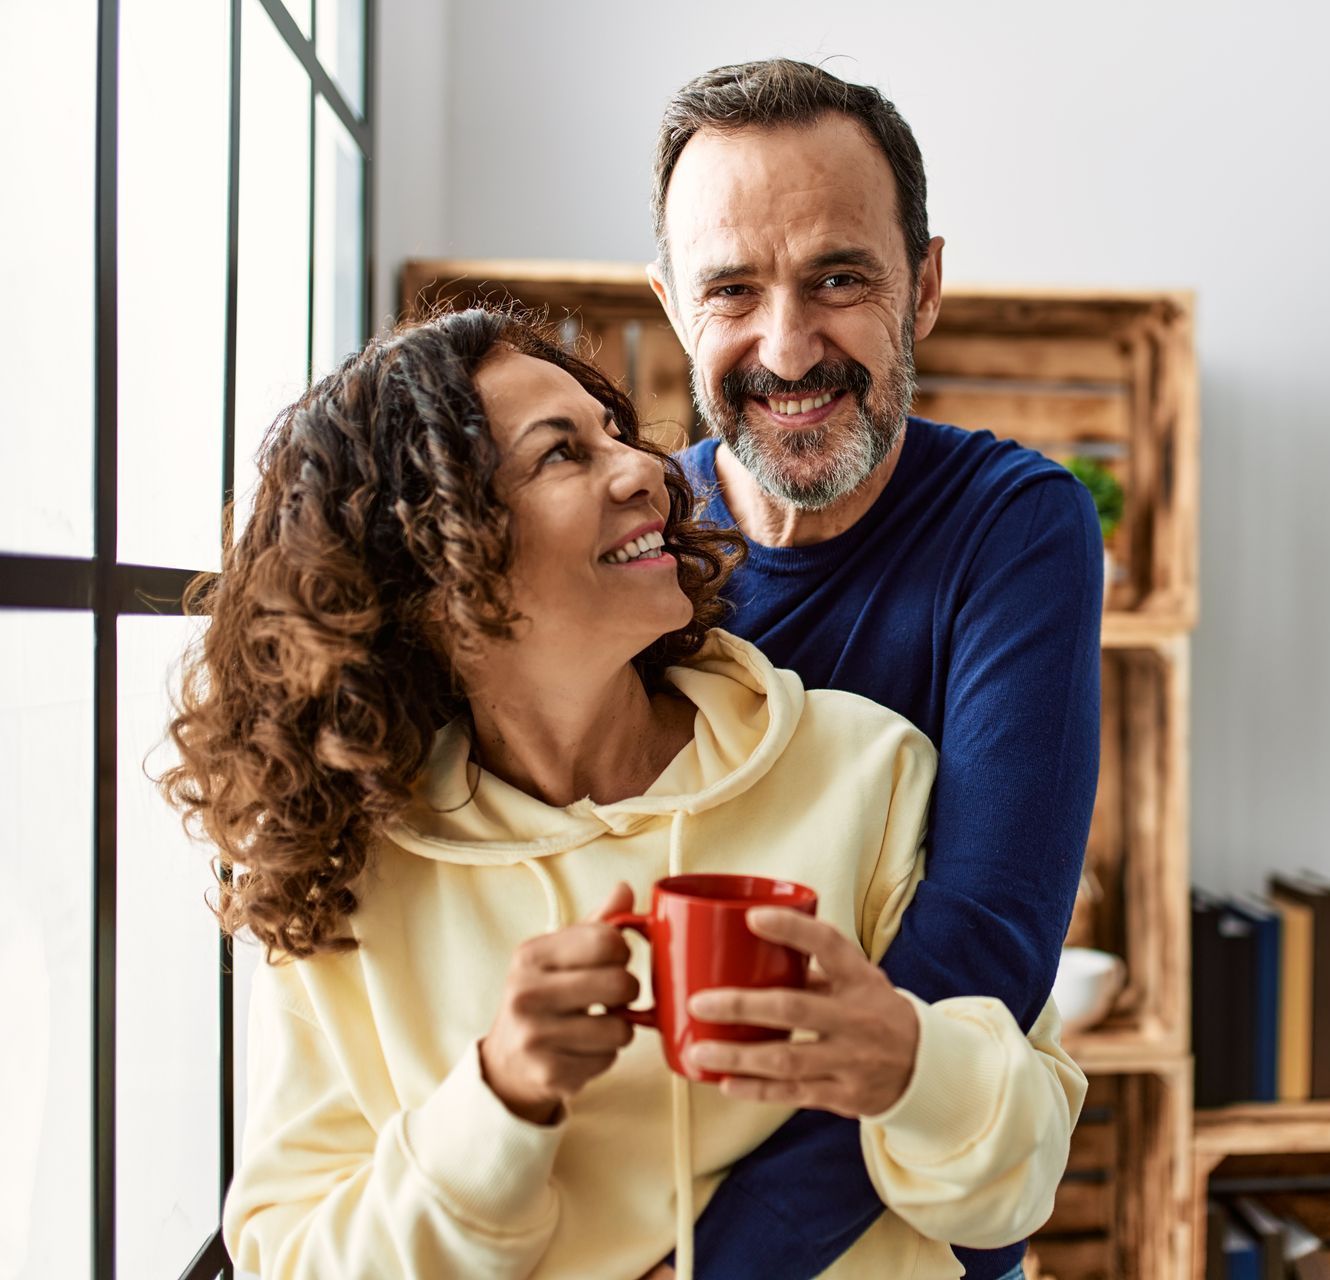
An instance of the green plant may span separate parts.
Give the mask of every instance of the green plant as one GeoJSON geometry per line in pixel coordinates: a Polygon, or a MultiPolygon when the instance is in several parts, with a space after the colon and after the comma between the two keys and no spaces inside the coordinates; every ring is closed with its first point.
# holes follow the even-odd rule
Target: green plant
{"type": "Polygon", "coordinates": [[[1122,520],[1124,507],[1124,491],[1120,482],[1103,463],[1093,458],[1082,456],[1074,456],[1065,463],[1067,469],[1083,483],[1091,494],[1099,518],[1103,539],[1107,542],[1122,520]]]}

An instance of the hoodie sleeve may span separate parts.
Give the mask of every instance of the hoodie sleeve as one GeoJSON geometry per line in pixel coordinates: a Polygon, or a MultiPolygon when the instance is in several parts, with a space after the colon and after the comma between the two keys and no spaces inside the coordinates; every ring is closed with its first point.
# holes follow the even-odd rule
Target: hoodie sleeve
{"type": "Polygon", "coordinates": [[[1079,1116],[1086,1089],[1086,1077],[1059,1044],[1060,1019],[1051,997],[1026,1037],[1005,1005],[990,997],[956,997],[928,1004],[903,991],[917,1010],[920,1034],[915,1067],[905,1092],[887,1112],[861,1120],[861,1144],[869,1175],[882,1201],[926,1238],[977,1248],[995,1248],[1022,1240],[1045,1223],[1052,1212],[1054,1195],[1067,1162],[1071,1132],[1079,1116]]]}
{"type": "Polygon", "coordinates": [[[564,1125],[538,1126],[514,1117],[489,1090],[480,1072],[478,1045],[473,1045],[420,1107],[395,1113],[377,1131],[358,1104],[311,1009],[296,1009],[276,997],[273,982],[257,981],[251,1005],[248,1074],[249,1088],[244,1157],[225,1204],[225,1244],[239,1269],[261,1274],[265,1280],[318,1280],[385,1275],[420,1280],[441,1276],[525,1277],[537,1266],[555,1229],[560,1205],[550,1177],[564,1125]]]}

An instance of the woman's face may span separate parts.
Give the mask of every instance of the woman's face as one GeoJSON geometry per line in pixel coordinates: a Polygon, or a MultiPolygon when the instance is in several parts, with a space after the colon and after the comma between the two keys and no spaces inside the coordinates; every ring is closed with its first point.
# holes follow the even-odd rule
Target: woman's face
{"type": "Polygon", "coordinates": [[[498,479],[500,494],[512,512],[514,560],[509,582],[514,610],[530,621],[517,624],[516,639],[539,643],[556,656],[587,662],[594,655],[624,662],[664,634],[688,625],[692,604],[679,586],[677,561],[662,545],[669,503],[661,462],[624,442],[608,410],[565,371],[548,362],[501,347],[482,366],[474,380],[502,458],[498,479]]]}

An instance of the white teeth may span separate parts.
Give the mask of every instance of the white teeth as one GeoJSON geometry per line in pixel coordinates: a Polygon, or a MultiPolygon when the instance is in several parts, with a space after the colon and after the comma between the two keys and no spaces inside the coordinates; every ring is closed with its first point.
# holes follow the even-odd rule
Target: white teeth
{"type": "Polygon", "coordinates": [[[625,544],[621,547],[601,557],[602,561],[608,563],[622,564],[638,558],[658,558],[655,554],[664,546],[665,540],[660,532],[649,532],[625,544]]]}
{"type": "Polygon", "coordinates": [[[768,403],[773,412],[783,415],[791,415],[808,412],[822,407],[831,402],[834,397],[834,393],[821,393],[814,397],[797,400],[769,400],[768,403]]]}

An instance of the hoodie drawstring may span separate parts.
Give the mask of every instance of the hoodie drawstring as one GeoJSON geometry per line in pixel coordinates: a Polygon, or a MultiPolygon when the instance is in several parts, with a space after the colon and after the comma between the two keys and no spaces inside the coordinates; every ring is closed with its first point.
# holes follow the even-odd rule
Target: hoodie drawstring
{"type": "MultiPolygon", "coordinates": [[[[675,1271],[677,1280],[693,1280],[694,1210],[691,1132],[690,1082],[682,1077],[671,1074],[671,1109],[676,1207],[676,1232],[675,1271]]],[[[533,874],[541,885],[547,904],[547,930],[559,929],[565,922],[562,900],[551,875],[538,859],[525,859],[520,863],[533,874]]],[[[684,810],[676,810],[672,818],[669,844],[668,875],[682,875],[684,810]]]]}
{"type": "Polygon", "coordinates": [[[552,877],[546,868],[536,859],[525,859],[520,863],[533,874],[541,885],[545,896],[547,909],[546,931],[553,931],[560,928],[566,923],[563,910],[562,902],[552,877]]]}
{"type": "MultiPolygon", "coordinates": [[[[691,1141],[690,1082],[681,1076],[671,1074],[671,1094],[676,1215],[675,1273],[678,1280],[693,1280],[694,1227],[693,1167],[691,1141]]],[[[674,813],[671,824],[668,866],[668,874],[673,877],[683,873],[683,826],[686,812],[679,808],[674,813]]]]}

